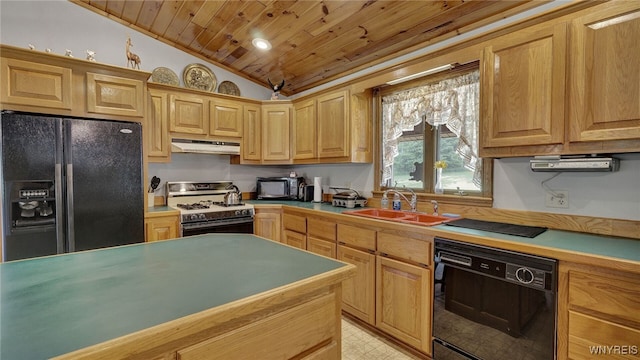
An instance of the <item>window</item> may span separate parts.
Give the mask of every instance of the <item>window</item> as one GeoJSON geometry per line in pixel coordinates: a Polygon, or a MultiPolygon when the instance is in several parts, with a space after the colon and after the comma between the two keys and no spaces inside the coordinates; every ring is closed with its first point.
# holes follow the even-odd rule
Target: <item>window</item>
{"type": "Polygon", "coordinates": [[[478,155],[479,97],[479,79],[478,62],[453,69],[445,74],[440,73],[421,80],[385,88],[379,92],[381,103],[381,150],[382,154],[380,188],[406,187],[420,192],[434,193],[439,172],[433,165],[446,163],[446,168],[440,171],[441,175],[440,180],[445,193],[461,193],[482,196],[489,196],[491,186],[483,176],[484,172],[491,171],[490,164],[484,164],[478,155]]]}

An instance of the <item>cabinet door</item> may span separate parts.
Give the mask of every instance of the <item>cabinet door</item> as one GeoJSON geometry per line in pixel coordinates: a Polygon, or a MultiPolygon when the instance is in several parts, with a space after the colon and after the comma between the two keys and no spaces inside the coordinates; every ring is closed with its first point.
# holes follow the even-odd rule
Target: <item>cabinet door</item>
{"type": "Polygon", "coordinates": [[[243,110],[243,135],[241,151],[242,153],[241,157],[243,162],[253,163],[261,161],[261,146],[262,142],[261,137],[261,110],[259,106],[248,105],[244,105],[243,110]]]}
{"type": "Polygon", "coordinates": [[[430,270],[384,257],[378,255],[377,259],[376,286],[376,326],[403,341],[429,354],[431,353],[431,312],[430,270]]]}
{"type": "Polygon", "coordinates": [[[307,234],[307,250],[314,253],[328,257],[333,258],[337,258],[337,246],[335,242],[328,241],[311,236],[307,234]]]}
{"type": "Polygon", "coordinates": [[[145,220],[145,241],[149,242],[161,240],[173,239],[179,237],[179,221],[178,216],[162,216],[164,217],[151,218],[145,220]]]}
{"type": "Polygon", "coordinates": [[[350,111],[351,115],[350,120],[350,126],[351,156],[350,161],[354,163],[371,163],[373,159],[372,141],[373,143],[371,112],[371,105],[372,99],[370,90],[355,94],[352,92],[351,97],[350,111]]]}
{"type": "Polygon", "coordinates": [[[281,228],[282,224],[281,217],[281,209],[255,209],[254,222],[254,234],[274,241],[281,242],[281,228]]]}
{"type": "Polygon", "coordinates": [[[139,117],[144,117],[145,113],[145,102],[144,100],[146,88],[145,83],[139,80],[107,75],[91,73],[87,73],[87,111],[90,113],[124,116],[139,117]]]}
{"type": "Polygon", "coordinates": [[[292,130],[292,137],[293,141],[292,148],[292,156],[294,160],[309,159],[315,159],[317,156],[316,115],[315,100],[309,100],[294,106],[292,130]]]}
{"type": "Polygon", "coordinates": [[[318,157],[323,158],[346,157],[349,155],[349,104],[348,91],[341,91],[334,93],[317,97],[318,149],[318,157]]]}
{"type": "Polygon", "coordinates": [[[291,246],[301,249],[306,250],[307,248],[307,239],[306,234],[304,234],[289,230],[284,230],[284,237],[283,242],[291,246]]]}
{"type": "Polygon", "coordinates": [[[482,122],[480,128],[481,149],[486,148],[532,145],[561,144],[564,140],[565,100],[566,23],[521,30],[498,38],[492,41],[492,45],[484,48],[481,81],[481,99],[482,122]]]}
{"type": "Polygon", "coordinates": [[[242,137],[243,113],[243,108],[241,103],[230,100],[217,99],[210,102],[210,123],[209,127],[211,135],[227,137],[242,137]]]}
{"type": "Polygon", "coordinates": [[[147,138],[147,157],[150,162],[170,162],[170,143],[168,135],[168,101],[166,92],[149,90],[150,98],[150,108],[149,115],[146,120],[145,127],[145,134],[147,138]]]}
{"type": "Polygon", "coordinates": [[[571,55],[570,78],[571,111],[569,117],[571,126],[570,141],[590,141],[632,139],[640,139],[640,62],[638,58],[640,51],[640,5],[636,2],[621,2],[601,6],[587,15],[571,21],[571,55]]]}
{"type": "Polygon", "coordinates": [[[264,105],[262,111],[262,161],[274,161],[287,162],[290,158],[290,107],[286,105],[279,105],[275,106],[269,105],[264,105]]]}
{"type": "Polygon", "coordinates": [[[338,260],[352,264],[356,266],[356,275],[342,282],[342,290],[343,310],[351,314],[372,325],[375,325],[375,260],[376,256],[370,253],[358,250],[341,245],[338,245],[338,260]]]}
{"type": "Polygon", "coordinates": [[[7,104],[25,105],[67,110],[72,110],[72,70],[68,68],[42,64],[14,59],[2,58],[1,63],[1,73],[0,102],[7,104]]]}
{"type": "Polygon", "coordinates": [[[170,109],[169,113],[170,119],[170,131],[188,134],[193,134],[204,135],[208,133],[208,121],[207,101],[200,97],[183,94],[170,94],[169,99],[170,109]]]}

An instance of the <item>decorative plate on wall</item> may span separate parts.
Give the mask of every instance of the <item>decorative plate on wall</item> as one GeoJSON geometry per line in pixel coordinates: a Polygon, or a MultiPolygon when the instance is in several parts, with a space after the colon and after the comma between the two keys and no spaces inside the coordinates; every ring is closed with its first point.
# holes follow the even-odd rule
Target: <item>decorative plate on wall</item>
{"type": "Polygon", "coordinates": [[[231,95],[240,96],[241,94],[239,89],[237,85],[234,83],[230,81],[222,81],[218,87],[218,93],[231,95]]]}
{"type": "Polygon", "coordinates": [[[179,79],[176,73],[170,69],[165,67],[159,67],[154,69],[151,76],[153,82],[172,85],[177,86],[179,85],[179,79]]]}
{"type": "Polygon", "coordinates": [[[188,88],[201,90],[206,91],[213,91],[216,87],[217,81],[215,76],[211,70],[205,66],[201,64],[191,64],[184,68],[183,77],[184,85],[188,88]]]}

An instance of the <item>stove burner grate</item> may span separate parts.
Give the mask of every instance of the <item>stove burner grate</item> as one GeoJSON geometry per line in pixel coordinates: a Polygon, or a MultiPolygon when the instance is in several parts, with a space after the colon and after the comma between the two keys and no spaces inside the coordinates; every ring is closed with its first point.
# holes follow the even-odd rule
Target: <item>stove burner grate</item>
{"type": "Polygon", "coordinates": [[[191,204],[177,204],[177,207],[181,209],[188,210],[197,210],[208,209],[210,206],[206,204],[202,203],[195,203],[191,204]]]}

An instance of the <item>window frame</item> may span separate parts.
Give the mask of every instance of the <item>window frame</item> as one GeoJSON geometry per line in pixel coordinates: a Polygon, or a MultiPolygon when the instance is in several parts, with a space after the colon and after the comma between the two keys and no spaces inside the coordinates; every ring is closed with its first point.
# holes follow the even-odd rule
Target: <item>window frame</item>
{"type": "MultiPolygon", "coordinates": [[[[482,173],[482,189],[478,191],[463,191],[464,195],[458,194],[457,190],[445,189],[444,194],[434,194],[433,189],[435,181],[435,175],[434,164],[439,146],[438,142],[439,138],[437,128],[431,127],[425,122],[424,142],[423,147],[424,151],[423,168],[423,189],[414,189],[419,196],[432,198],[436,197],[459,198],[475,202],[479,205],[491,206],[492,202],[493,174],[493,158],[483,158],[482,173]]],[[[435,74],[419,78],[395,85],[386,85],[375,88],[373,93],[374,107],[374,120],[376,124],[376,134],[375,139],[376,149],[374,160],[376,177],[374,187],[374,195],[394,187],[381,186],[382,170],[382,97],[391,93],[417,87],[474,71],[479,69],[479,60],[470,63],[456,66],[452,69],[435,74]]]]}

